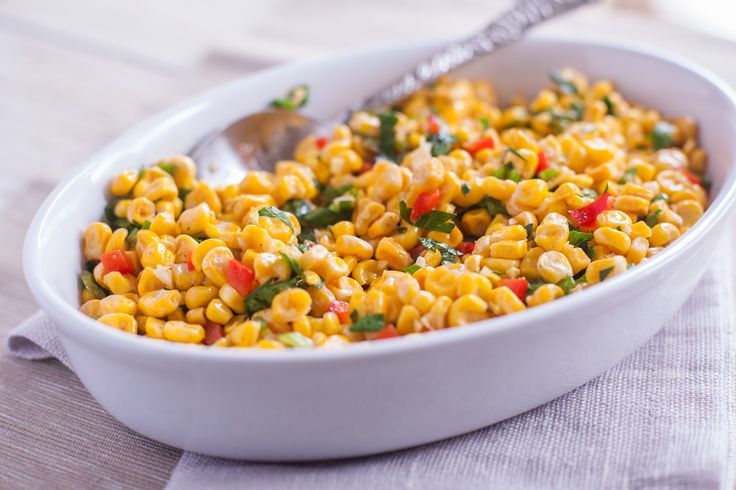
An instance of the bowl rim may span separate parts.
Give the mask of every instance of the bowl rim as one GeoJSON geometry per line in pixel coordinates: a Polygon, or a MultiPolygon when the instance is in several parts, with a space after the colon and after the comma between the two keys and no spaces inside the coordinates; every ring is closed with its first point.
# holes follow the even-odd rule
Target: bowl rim
{"type": "MultiPolygon", "coordinates": [[[[58,184],[36,212],[27,232],[23,248],[23,266],[27,282],[34,296],[45,311],[54,311],[51,317],[61,317],[60,323],[69,323],[59,327],[82,342],[112,347],[123,353],[130,351],[140,355],[166,356],[170,359],[247,363],[327,362],[404,353],[471,340],[477,337],[495,336],[511,330],[533,325],[543,319],[610,296],[627,288],[628,282],[654,275],[679,257],[681,253],[723,219],[736,199],[736,169],[732,165],[718,195],[710,203],[704,214],[689,231],[654,257],[634,269],[588,289],[521,312],[485,320],[457,328],[449,328],[377,342],[359,342],[336,349],[285,349],[281,351],[232,348],[211,348],[207,346],[176,343],[127,333],[111,328],[99,328],[99,323],[85,315],[64,300],[44,278],[40,258],[43,248],[40,237],[61,195],[78,179],[98,161],[113,155],[119,146],[129,140],[135,140],[142,132],[165,127],[167,122],[214,97],[226,97],[229,92],[237,91],[243,81],[257,79],[284,71],[329,61],[339,64],[356,55],[391,51],[398,46],[409,49],[437,45],[441,42],[424,40],[413,42],[375,45],[360,49],[311,58],[274,67],[215,86],[155,114],[125,131],[73,168],[69,175],[58,184]]],[[[640,58],[664,62],[690,72],[711,86],[731,104],[731,109],[736,115],[736,95],[726,82],[706,68],[672,53],[627,42],[594,41],[561,36],[535,35],[522,40],[524,44],[556,44],[562,47],[582,47],[613,51],[640,58]]]]}

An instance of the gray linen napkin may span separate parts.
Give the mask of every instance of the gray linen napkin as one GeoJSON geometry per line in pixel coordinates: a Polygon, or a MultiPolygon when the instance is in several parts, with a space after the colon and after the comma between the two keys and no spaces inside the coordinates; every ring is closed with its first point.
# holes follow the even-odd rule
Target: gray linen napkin
{"type": "MultiPolygon", "coordinates": [[[[724,489],[736,486],[736,346],[734,297],[729,247],[724,243],[692,297],[655,337],[633,355],[598,378],[548,404],[474,433],[419,447],[372,457],[330,462],[295,464],[261,464],[232,461],[184,453],[171,477],[168,489],[234,488],[333,489],[366,488],[521,488],[703,488],[724,489]]],[[[28,359],[58,358],[69,368],[68,360],[54,334],[54,325],[40,312],[15,329],[7,340],[11,354],[28,359]]]]}

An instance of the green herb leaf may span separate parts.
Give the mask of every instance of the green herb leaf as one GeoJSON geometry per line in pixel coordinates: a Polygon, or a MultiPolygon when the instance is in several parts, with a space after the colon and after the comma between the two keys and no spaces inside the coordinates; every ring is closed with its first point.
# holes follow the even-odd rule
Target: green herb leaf
{"type": "Polygon", "coordinates": [[[411,217],[412,208],[408,207],[408,206],[405,201],[403,201],[403,200],[399,202],[399,209],[401,218],[405,221],[410,224],[413,224],[411,217]]]}
{"type": "Polygon", "coordinates": [[[141,230],[137,227],[133,227],[133,228],[128,229],[128,234],[125,239],[125,243],[127,244],[129,248],[133,248],[136,246],[137,242],[137,236],[139,230],[141,230]]]}
{"type": "Polygon", "coordinates": [[[463,195],[467,195],[469,194],[471,190],[470,186],[466,183],[463,183],[461,186],[461,191],[463,195]]]}
{"type": "Polygon", "coordinates": [[[404,268],[403,271],[413,275],[416,272],[422,268],[422,266],[415,264],[404,268]]]}
{"type": "Polygon", "coordinates": [[[562,288],[565,294],[565,295],[569,294],[574,287],[575,287],[575,283],[574,279],[570,276],[569,276],[564,279],[558,283],[558,286],[562,288]]]}
{"type": "Polygon", "coordinates": [[[606,106],[606,115],[615,115],[615,110],[616,108],[614,103],[613,103],[608,95],[603,96],[603,101],[606,106]]]}
{"type": "Polygon", "coordinates": [[[286,213],[275,207],[268,207],[260,208],[258,211],[258,215],[264,217],[268,217],[280,220],[288,226],[292,231],[295,231],[290,219],[286,213]]]}
{"type": "Polygon", "coordinates": [[[284,211],[291,213],[295,216],[301,221],[301,218],[308,213],[313,210],[313,206],[307,201],[303,199],[291,199],[285,203],[283,207],[284,211]]]}
{"type": "Polygon", "coordinates": [[[379,153],[394,161],[396,157],[396,144],[395,127],[398,121],[397,115],[393,112],[382,112],[379,116],[380,125],[378,147],[379,153]]]}
{"type": "Polygon", "coordinates": [[[440,133],[431,135],[426,139],[431,145],[431,153],[433,157],[436,157],[448,154],[452,149],[453,144],[454,144],[458,138],[447,131],[441,131],[440,133]]]}
{"type": "Polygon", "coordinates": [[[528,296],[532,294],[540,287],[548,283],[545,282],[545,281],[537,279],[537,280],[530,281],[527,290],[526,296],[528,296]]]}
{"type": "Polygon", "coordinates": [[[460,253],[456,250],[448,245],[438,241],[428,238],[419,238],[420,243],[425,247],[430,250],[440,253],[442,259],[442,263],[457,263],[460,253]]]}
{"type": "Polygon", "coordinates": [[[560,91],[566,94],[577,94],[578,90],[576,86],[570,81],[562,77],[562,75],[558,71],[554,71],[549,73],[550,79],[559,87],[560,91]]]}
{"type": "Polygon", "coordinates": [[[192,190],[193,189],[180,188],[178,192],[178,196],[182,201],[183,202],[185,201],[188,195],[192,190]]]}
{"type": "Polygon", "coordinates": [[[665,193],[659,193],[653,198],[651,202],[653,203],[658,201],[660,200],[664,200],[665,202],[669,202],[669,196],[665,193]]]}
{"type": "Polygon", "coordinates": [[[601,270],[600,269],[599,276],[600,281],[604,281],[609,275],[613,270],[613,267],[609,267],[601,270]]]}
{"type": "Polygon", "coordinates": [[[88,290],[93,294],[96,299],[102,299],[107,296],[106,291],[96,282],[92,273],[86,270],[81,272],[80,277],[83,287],[88,290]]]}
{"type": "Polygon", "coordinates": [[[353,323],[350,328],[350,331],[357,332],[377,332],[383,329],[385,325],[384,320],[384,314],[373,314],[361,318],[353,323]]]}
{"type": "Polygon", "coordinates": [[[174,176],[176,168],[173,164],[163,161],[158,163],[159,168],[160,168],[169,174],[173,176],[174,176]]]}
{"type": "Polygon", "coordinates": [[[284,281],[278,282],[277,283],[273,277],[251,292],[245,299],[245,307],[248,314],[254,313],[270,307],[273,299],[277,294],[287,289],[297,287],[298,279],[294,278],[284,281]]]}
{"type": "Polygon", "coordinates": [[[524,227],[526,231],[527,239],[531,239],[532,238],[533,228],[533,223],[529,223],[524,227]]]}
{"type": "Polygon", "coordinates": [[[527,160],[524,156],[520,154],[520,152],[513,148],[509,147],[507,150],[516,156],[520,158],[524,161],[526,162],[527,160]]]}
{"type": "Polygon", "coordinates": [[[343,200],[342,203],[334,208],[329,207],[323,208],[318,208],[310,212],[303,216],[303,221],[307,227],[318,228],[324,228],[332,225],[340,221],[349,220],[352,214],[352,204],[343,200]]]}
{"type": "Polygon", "coordinates": [[[593,233],[583,232],[576,230],[570,230],[568,238],[568,242],[572,245],[576,247],[580,247],[587,242],[593,238],[593,233]]]}
{"type": "Polygon", "coordinates": [[[308,244],[304,243],[300,243],[296,245],[296,246],[299,251],[303,253],[306,253],[309,249],[310,248],[308,244]]]}
{"type": "Polygon", "coordinates": [[[658,209],[648,215],[645,219],[645,223],[651,228],[653,228],[658,222],[659,215],[664,211],[662,209],[658,209]]]}
{"type": "Polygon", "coordinates": [[[277,336],[277,340],[288,347],[293,348],[300,348],[311,347],[314,345],[313,341],[309,338],[298,332],[290,332],[277,336]]]}
{"type": "Polygon", "coordinates": [[[451,213],[433,210],[421,215],[414,224],[415,226],[432,231],[436,231],[444,233],[450,233],[455,228],[455,224],[451,220],[456,216],[451,213]]]}
{"type": "Polygon", "coordinates": [[[357,195],[357,190],[353,184],[347,184],[337,188],[330,186],[325,187],[320,196],[320,205],[326,206],[333,202],[337,198],[342,196],[348,194],[355,196],[357,195]]]}
{"type": "Polygon", "coordinates": [[[303,274],[303,270],[301,266],[298,261],[281,252],[282,258],[286,261],[290,268],[292,272],[292,277],[300,276],[303,274]]]}
{"type": "Polygon", "coordinates": [[[537,174],[539,178],[547,182],[548,182],[553,179],[559,175],[559,171],[555,169],[551,168],[547,168],[537,174]]]}
{"type": "Polygon", "coordinates": [[[673,139],[676,129],[674,125],[664,121],[657,121],[649,135],[650,140],[654,149],[655,150],[659,150],[673,146],[673,139]]]}
{"type": "Polygon", "coordinates": [[[480,120],[481,125],[484,130],[488,129],[490,126],[489,119],[486,117],[481,117],[480,120]]]}
{"type": "Polygon", "coordinates": [[[635,177],[637,176],[637,169],[635,168],[629,168],[623,175],[619,180],[618,183],[622,185],[631,182],[633,182],[635,177]]]}
{"type": "Polygon", "coordinates": [[[310,89],[308,85],[303,84],[290,89],[285,98],[274,99],[270,105],[275,108],[287,110],[296,110],[304,106],[308,102],[310,89]]]}
{"type": "Polygon", "coordinates": [[[481,206],[485,208],[491,218],[492,218],[499,214],[508,214],[507,210],[503,204],[499,201],[487,195],[481,202],[481,206]]]}

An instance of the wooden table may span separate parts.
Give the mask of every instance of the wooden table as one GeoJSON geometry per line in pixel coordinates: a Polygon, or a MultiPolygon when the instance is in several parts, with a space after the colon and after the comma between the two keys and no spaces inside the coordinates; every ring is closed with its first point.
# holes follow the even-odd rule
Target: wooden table
{"type": "MultiPolygon", "coordinates": [[[[218,11],[212,25],[202,25],[210,13],[202,7],[181,7],[175,2],[111,2],[104,11],[81,0],[43,4],[12,2],[0,4],[0,144],[3,151],[0,208],[4,230],[0,258],[0,337],[37,309],[23,278],[20,255],[24,233],[35,211],[56,183],[99,146],[144,117],[203,89],[285,58],[369,43],[463,32],[463,26],[478,26],[477,8],[488,8],[486,1],[466,0],[466,10],[453,8],[448,15],[425,16],[429,21],[418,25],[412,16],[418,11],[438,12],[444,3],[411,1],[395,7],[389,23],[375,10],[354,3],[328,2],[318,8],[363,19],[364,30],[336,40],[334,17],[309,10],[301,3],[290,3],[292,15],[285,16],[281,3],[270,9],[259,5],[256,14],[242,9],[239,2],[226,3],[231,12],[218,11]],[[243,24],[230,20],[243,16],[243,24]]],[[[4,356],[0,360],[0,487],[45,486],[78,488],[92,486],[154,488],[163,487],[180,451],[148,441],[116,422],[90,398],[75,376],[55,362],[23,362],[4,356]],[[71,435],[53,427],[73,427],[72,435],[87,442],[83,454],[70,454],[71,435]],[[44,455],[67,455],[64,465],[48,465],[44,455]],[[100,435],[99,426],[112,427],[100,435]]],[[[549,33],[609,39],[633,39],[693,58],[736,84],[736,66],[732,62],[733,44],[697,34],[675,31],[672,27],[604,6],[580,13],[540,29],[549,33]]],[[[53,244],[49,244],[48,254],[54,254],[53,244]]]]}

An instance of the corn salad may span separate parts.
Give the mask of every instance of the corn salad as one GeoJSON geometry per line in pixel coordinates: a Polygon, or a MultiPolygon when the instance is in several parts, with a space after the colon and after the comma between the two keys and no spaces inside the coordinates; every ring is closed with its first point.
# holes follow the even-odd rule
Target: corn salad
{"type": "Polygon", "coordinates": [[[195,161],[179,155],[142,169],[123,172],[112,180],[105,220],[91,224],[83,233],[83,250],[87,265],[81,276],[81,311],[105,325],[134,334],[183,343],[269,349],[331,347],[455,327],[535,307],[619,275],[674,242],[700,218],[707,204],[706,154],[697,144],[696,124],[688,116],[666,121],[658,112],[626,100],[609,81],[589,82],[582,74],[566,69],[551,74],[551,83],[530,101],[518,99],[508,108],[498,108],[491,83],[444,78],[383,113],[357,112],[328,137],[309,136],[297,146],[293,161],[277,162],[275,172],[251,171],[238,183],[214,188],[196,177],[195,161]]]}

